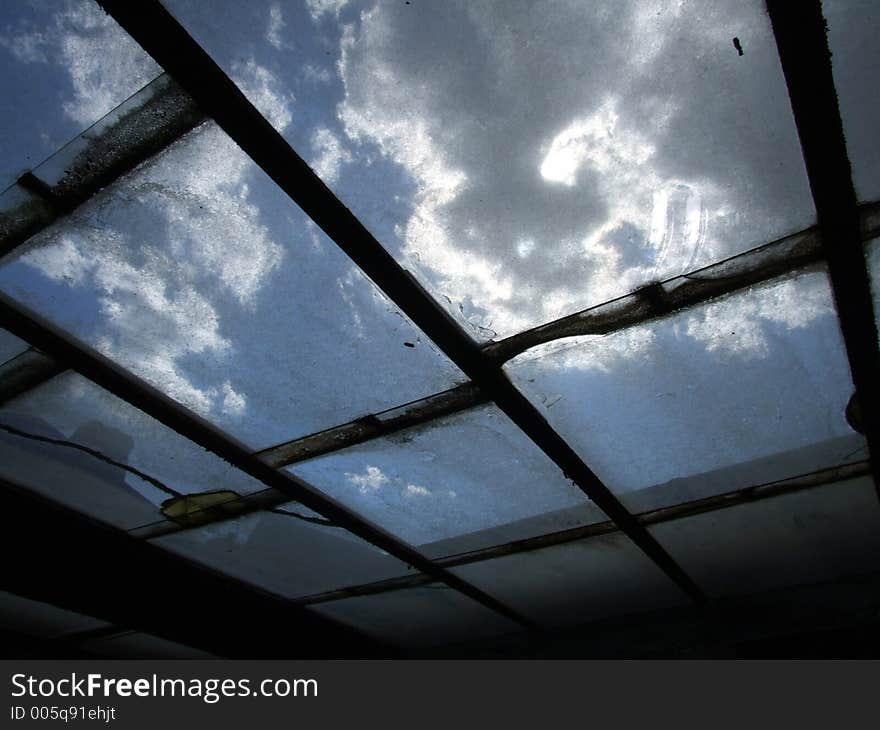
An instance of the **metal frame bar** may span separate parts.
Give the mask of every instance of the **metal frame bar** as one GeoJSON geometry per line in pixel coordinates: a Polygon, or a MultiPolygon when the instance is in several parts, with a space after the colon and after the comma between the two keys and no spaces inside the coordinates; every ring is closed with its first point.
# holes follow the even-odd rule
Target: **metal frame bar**
{"type": "Polygon", "coordinates": [[[97,0],[100,5],[173,77],[261,169],[336,243],[354,262],[536,445],[646,553],[682,590],[698,603],[706,600],[701,590],[645,528],[639,524],[606,486],[502,372],[497,363],[484,355],[476,344],[409,273],[405,271],[333,193],[168,11],[154,0],[133,4],[118,0],[97,0]]]}
{"type": "Polygon", "coordinates": [[[833,77],[826,23],[819,0],[794,3],[786,0],[767,0],[767,7],[788,89],[817,215],[824,256],[827,262],[830,280],[871,458],[873,478],[880,495],[880,362],[880,352],[868,271],[862,247],[857,202],[833,77]]]}

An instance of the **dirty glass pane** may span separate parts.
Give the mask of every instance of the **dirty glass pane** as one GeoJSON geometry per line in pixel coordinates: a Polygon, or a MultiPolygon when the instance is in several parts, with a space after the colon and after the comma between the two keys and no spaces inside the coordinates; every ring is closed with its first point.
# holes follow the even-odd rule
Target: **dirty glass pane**
{"type": "Polygon", "coordinates": [[[441,544],[428,546],[428,554],[451,549],[452,537],[470,541],[470,548],[536,534],[530,530],[544,531],[538,516],[587,505],[587,499],[531,441],[495,406],[484,406],[292,466],[289,470],[344,504],[414,545],[446,541],[441,544]]]}
{"type": "Polygon", "coordinates": [[[168,0],[166,5],[380,241],[480,340],[503,336],[623,294],[648,281],[686,271],[810,225],[814,214],[786,89],[766,11],[761,0],[715,0],[698,3],[636,0],[546,4],[526,2],[278,2],[274,0],[206,4],[197,0],[168,0]]]}
{"type": "Polygon", "coordinates": [[[877,28],[880,21],[880,6],[872,0],[823,0],[822,5],[829,29],[828,40],[832,56],[832,68],[856,192],[861,202],[880,200],[880,145],[877,140],[877,130],[880,125],[880,92],[876,81],[880,73],[880,48],[877,43],[877,28]]]}
{"type": "MultiPolygon", "coordinates": [[[[407,565],[341,528],[311,523],[291,516],[270,512],[260,512],[229,521],[222,522],[153,539],[152,543],[258,587],[287,598],[294,598],[405,575],[412,570],[407,565]]],[[[303,507],[287,506],[292,511],[309,516],[314,515],[303,507]]]]}
{"type": "Polygon", "coordinates": [[[32,168],[159,74],[161,70],[143,50],[92,0],[58,0],[53,2],[23,0],[0,3],[0,66],[4,71],[0,79],[0,189],[7,187],[22,173],[32,168]]]}
{"type": "Polygon", "coordinates": [[[134,468],[154,479],[169,490],[184,494],[222,490],[246,494],[264,489],[263,485],[131,406],[78,375],[68,372],[6,403],[0,410],[0,475],[59,502],[123,529],[128,529],[162,519],[160,504],[174,495],[141,477],[104,460],[101,456],[134,468]],[[34,437],[76,444],[92,450],[95,454],[38,439],[34,437]]]}
{"type": "Polygon", "coordinates": [[[593,537],[577,541],[457,567],[453,572],[544,627],[557,628],[575,625],[602,618],[653,610],[689,603],[689,598],[624,535],[618,533],[593,537]]]}
{"type": "Polygon", "coordinates": [[[91,640],[80,644],[81,648],[103,657],[115,657],[131,659],[219,659],[216,655],[156,636],[139,632],[126,632],[118,635],[91,640]]]}
{"type": "Polygon", "coordinates": [[[875,318],[879,333],[880,331],[880,239],[874,239],[868,245],[866,249],[866,259],[868,267],[873,298],[875,318]]]}
{"type": "Polygon", "coordinates": [[[50,638],[61,636],[65,634],[92,630],[106,627],[110,624],[95,618],[77,613],[46,603],[34,600],[0,590],[0,626],[3,630],[32,636],[50,638]]]}
{"type": "Polygon", "coordinates": [[[868,573],[880,569],[880,505],[871,477],[864,477],[651,526],[649,530],[698,584],[712,596],[754,593],[784,586],[819,583],[843,576],[868,573]]]}
{"type": "Polygon", "coordinates": [[[0,329],[0,364],[12,359],[29,348],[29,345],[4,329],[0,329]]]}
{"type": "Polygon", "coordinates": [[[207,122],[20,248],[0,269],[0,288],[128,368],[176,400],[258,449],[449,388],[461,376],[458,370],[330,243],[215,124],[207,122]]]}
{"type": "Polygon", "coordinates": [[[514,382],[629,508],[639,511],[800,474],[867,456],[863,439],[848,426],[844,413],[853,388],[825,273],[816,271],[796,278],[788,278],[608,336],[570,338],[532,349],[505,366],[514,382]]]}
{"type": "Polygon", "coordinates": [[[442,584],[431,584],[426,586],[311,605],[308,609],[326,617],[340,621],[388,643],[405,648],[414,648],[467,642],[522,631],[519,626],[460,593],[442,584]]]}

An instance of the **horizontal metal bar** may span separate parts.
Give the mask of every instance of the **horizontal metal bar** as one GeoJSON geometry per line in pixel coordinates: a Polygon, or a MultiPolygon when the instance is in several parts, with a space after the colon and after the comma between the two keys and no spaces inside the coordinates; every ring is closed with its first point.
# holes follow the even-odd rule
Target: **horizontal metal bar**
{"type": "MultiPolygon", "coordinates": [[[[808,490],[837,482],[869,475],[871,471],[867,460],[821,470],[783,480],[757,485],[640,513],[634,516],[645,526],[663,523],[808,490]]],[[[437,563],[447,568],[452,568],[556,546],[616,532],[618,528],[612,521],[604,521],[436,559],[437,563]]],[[[296,599],[297,604],[309,605],[421,586],[431,582],[429,576],[413,575],[338,589],[296,599]]]]}
{"type": "Polygon", "coordinates": [[[466,383],[459,386],[395,408],[369,415],[327,430],[262,450],[255,454],[269,465],[278,468],[299,462],[397,432],[483,404],[488,400],[473,383],[466,383]]]}
{"type": "MultiPolygon", "coordinates": [[[[632,293],[486,345],[483,352],[502,363],[537,345],[571,336],[608,334],[652,321],[800,270],[823,259],[822,240],[818,227],[813,226],[716,263],[661,282],[647,285],[632,293]]],[[[880,235],[880,201],[859,206],[860,239],[865,242],[880,235]]]]}
{"type": "Polygon", "coordinates": [[[416,550],[290,473],[273,469],[251,453],[245,446],[110,360],[44,320],[4,294],[0,294],[0,324],[19,338],[50,354],[95,383],[268,486],[283,493],[407,564],[430,575],[527,628],[535,628],[531,622],[465,581],[427,559],[416,550]]]}

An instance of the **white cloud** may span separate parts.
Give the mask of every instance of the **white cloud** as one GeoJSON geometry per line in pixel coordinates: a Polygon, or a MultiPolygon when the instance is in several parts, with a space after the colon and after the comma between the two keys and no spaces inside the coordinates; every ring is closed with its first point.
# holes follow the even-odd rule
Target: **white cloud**
{"type": "Polygon", "coordinates": [[[47,53],[50,42],[44,33],[38,31],[26,32],[19,31],[8,35],[0,35],[0,47],[5,47],[13,54],[16,59],[24,63],[47,63],[49,59],[47,53]]]}
{"type": "MultiPolygon", "coordinates": [[[[781,152],[763,126],[753,135],[734,100],[717,98],[718,84],[730,82],[745,99],[781,85],[777,67],[744,80],[716,49],[729,46],[728,28],[746,28],[747,12],[734,5],[703,11],[677,3],[560,3],[551,17],[541,10],[497,4],[450,3],[435,11],[428,5],[418,18],[394,4],[376,4],[342,29],[338,69],[346,94],[337,111],[346,135],[363,149],[370,143],[406,173],[413,186],[410,214],[395,227],[406,266],[431,283],[433,292],[475,327],[476,336],[505,335],[620,295],[651,280],[682,273],[788,230],[789,202],[807,189],[773,181],[781,166],[766,164],[781,152]],[[694,20],[702,12],[707,28],[694,20]]],[[[791,125],[789,111],[781,103],[773,108],[780,126],[791,125]]],[[[760,47],[759,34],[772,45],[768,28],[753,28],[753,47],[760,47]]],[[[795,144],[784,152],[795,173],[800,170],[795,144]]],[[[809,208],[807,195],[794,202],[809,208]]]]}
{"type": "Polygon", "coordinates": [[[324,127],[319,127],[314,131],[311,142],[317,156],[313,160],[311,165],[315,172],[328,184],[334,183],[338,176],[341,165],[345,163],[350,163],[354,160],[351,152],[344,147],[337,136],[330,130],[324,127]]]}
{"type": "Polygon", "coordinates": [[[62,102],[63,113],[82,127],[90,125],[161,73],[161,68],[105,13],[95,3],[67,0],[52,5],[53,14],[48,28],[43,25],[36,27],[25,20],[10,28],[0,37],[0,45],[7,47],[19,61],[27,63],[55,63],[68,74],[72,85],[72,95],[62,102]]]}
{"type": "Polygon", "coordinates": [[[313,20],[317,21],[327,15],[338,16],[341,10],[348,4],[348,0],[306,0],[306,6],[313,20]]]}
{"type": "Polygon", "coordinates": [[[232,76],[235,82],[259,111],[281,132],[292,122],[292,115],[291,108],[295,100],[293,96],[271,71],[257,63],[254,59],[250,59],[246,62],[234,64],[232,76]]]}
{"type": "Polygon", "coordinates": [[[286,24],[283,18],[283,13],[280,4],[274,2],[269,9],[269,21],[266,36],[266,41],[278,51],[283,47],[282,32],[286,24]]]}
{"type": "Polygon", "coordinates": [[[346,472],[345,475],[349,482],[358,487],[359,491],[363,494],[377,491],[383,485],[389,482],[388,478],[379,467],[368,465],[365,471],[362,474],[346,472]]]}
{"type": "Polygon", "coordinates": [[[768,334],[767,324],[782,324],[789,330],[804,329],[821,316],[833,314],[834,310],[830,291],[826,285],[800,285],[795,280],[789,279],[751,291],[749,295],[726,299],[711,303],[688,316],[686,330],[688,335],[702,342],[709,352],[733,354],[745,359],[765,358],[770,352],[772,344],[768,334]]]}
{"type": "Polygon", "coordinates": [[[127,178],[124,186],[109,189],[71,215],[60,229],[50,228],[40,236],[42,244],[30,248],[20,259],[52,279],[95,291],[103,321],[98,348],[200,414],[244,415],[248,401],[229,380],[195,384],[186,373],[185,360],[195,357],[221,360],[232,353],[231,343],[222,333],[222,311],[233,315],[250,309],[267,277],[280,265],[284,251],[259,221],[261,211],[248,201],[245,180],[249,164],[233,142],[213,125],[204,125],[127,178]]]}

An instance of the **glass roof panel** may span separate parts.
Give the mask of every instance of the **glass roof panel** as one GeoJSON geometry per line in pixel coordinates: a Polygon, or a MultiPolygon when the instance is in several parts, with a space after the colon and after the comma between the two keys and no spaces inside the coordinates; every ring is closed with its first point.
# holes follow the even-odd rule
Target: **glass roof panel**
{"type": "Polygon", "coordinates": [[[0,288],[255,448],[269,446],[448,388],[462,377],[459,371],[331,244],[215,124],[207,122],[17,250],[0,269],[0,288]]]}
{"type": "Polygon", "coordinates": [[[311,605],[307,608],[329,618],[338,620],[379,639],[403,648],[416,648],[471,641],[513,633],[521,633],[521,628],[516,624],[458,592],[442,584],[431,585],[311,605]]]}
{"type": "Polygon", "coordinates": [[[697,4],[638,0],[556,4],[550,14],[543,5],[526,2],[383,3],[379,2],[227,2],[222,8],[191,0],[167,0],[166,5],[372,232],[480,340],[504,336],[623,294],[650,280],[681,273],[810,225],[815,216],[769,20],[761,1],[717,0],[697,4]]]}
{"type": "Polygon", "coordinates": [[[872,480],[865,477],[754,502],[651,526],[650,531],[698,584],[712,596],[753,593],[789,585],[820,583],[842,576],[873,572],[880,569],[880,533],[877,529],[880,507],[872,480]]]}
{"type": "Polygon", "coordinates": [[[26,437],[32,435],[81,445],[115,461],[135,468],[173,490],[184,494],[225,490],[248,494],[265,489],[263,485],[140,411],[76,374],[68,372],[6,403],[0,410],[0,474],[66,505],[123,529],[129,529],[162,519],[161,503],[174,496],[137,475],[80,450],[26,437]],[[10,427],[19,433],[2,430],[10,427]]]}
{"type": "Polygon", "coordinates": [[[803,473],[865,457],[864,440],[849,428],[844,413],[853,388],[825,272],[812,272],[796,278],[784,279],[655,321],[602,337],[577,337],[541,345],[512,360],[506,367],[515,383],[626,505],[637,512],[803,473]]]}
{"type": "Polygon", "coordinates": [[[877,143],[876,132],[880,125],[880,93],[876,81],[880,73],[880,49],[876,41],[876,30],[880,21],[880,6],[872,0],[823,0],[822,5],[828,25],[828,41],[832,56],[832,68],[855,187],[861,202],[880,200],[880,147],[877,143]]]}
{"type": "Polygon", "coordinates": [[[4,591],[0,591],[0,628],[33,636],[51,638],[70,633],[93,630],[110,626],[107,622],[92,617],[77,613],[40,601],[34,600],[4,591]]]}
{"type": "Polygon", "coordinates": [[[54,2],[28,1],[4,2],[0,8],[0,66],[5,70],[0,79],[0,189],[7,187],[22,173],[34,167],[50,154],[162,72],[149,56],[92,0],[61,0],[54,2]]]}
{"type": "Polygon", "coordinates": [[[870,278],[874,304],[875,320],[879,335],[880,333],[880,239],[873,239],[866,248],[866,260],[870,278]]]}
{"type": "Polygon", "coordinates": [[[102,657],[111,657],[147,659],[219,659],[217,656],[201,650],[146,633],[129,631],[112,636],[93,639],[82,643],[81,648],[102,657]]]}
{"type": "Polygon", "coordinates": [[[454,568],[453,572],[539,624],[550,629],[576,625],[609,616],[640,612],[690,603],[688,597],[667,577],[624,535],[616,533],[586,539],[454,568]]]}
{"type": "Polygon", "coordinates": [[[0,364],[12,359],[23,352],[29,349],[29,344],[25,342],[13,335],[5,329],[0,328],[0,364]]]}
{"type": "Polygon", "coordinates": [[[587,506],[587,499],[496,406],[484,406],[292,466],[289,470],[343,503],[414,545],[445,541],[440,545],[432,546],[429,553],[456,552],[450,543],[470,533],[468,549],[533,535],[546,529],[539,517],[545,513],[587,506]],[[508,530],[488,530],[513,523],[508,530]]]}
{"type": "MultiPolygon", "coordinates": [[[[154,544],[283,597],[296,598],[413,573],[407,565],[341,528],[311,523],[291,516],[270,512],[259,512],[232,520],[183,531],[150,540],[154,544]]],[[[310,517],[315,514],[300,506],[296,511],[310,517]]]]}

